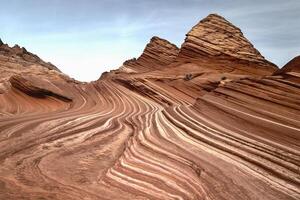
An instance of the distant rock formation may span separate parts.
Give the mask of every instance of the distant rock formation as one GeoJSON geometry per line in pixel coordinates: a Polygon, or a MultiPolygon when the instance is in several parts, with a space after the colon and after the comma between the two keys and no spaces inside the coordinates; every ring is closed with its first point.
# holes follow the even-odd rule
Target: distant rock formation
{"type": "Polygon", "coordinates": [[[280,69],[273,74],[275,75],[289,73],[300,73],[300,56],[298,56],[296,57],[290,61],[280,69]]]}
{"type": "Polygon", "coordinates": [[[16,62],[21,63],[28,66],[28,65],[37,64],[47,68],[51,70],[55,70],[60,72],[60,71],[57,67],[52,64],[48,62],[46,62],[41,59],[36,55],[27,51],[24,47],[21,48],[20,46],[16,45],[14,47],[10,47],[6,44],[1,43],[3,44],[0,47],[0,62],[8,58],[11,59],[16,60],[16,62]]]}
{"type": "Polygon", "coordinates": [[[154,36],[156,37],[152,37],[150,41],[146,46],[142,54],[139,58],[135,59],[135,58],[128,60],[123,63],[124,66],[131,69],[135,71],[142,72],[154,70],[158,69],[171,63],[174,62],[178,54],[179,50],[177,46],[164,39],[154,36]]]}
{"type": "Polygon", "coordinates": [[[185,41],[182,45],[178,57],[187,60],[204,60],[210,58],[221,60],[234,60],[245,63],[255,63],[257,67],[260,67],[268,73],[275,71],[277,68],[276,66],[265,59],[260,53],[244,36],[240,29],[235,26],[229,22],[224,18],[216,14],[210,14],[196,25],[187,33],[185,41]]]}
{"type": "Polygon", "coordinates": [[[69,82],[77,83],[76,81],[64,74],[55,66],[50,63],[45,62],[36,55],[29,52],[23,47],[17,45],[10,47],[6,44],[2,44],[0,47],[0,67],[1,71],[0,76],[0,95],[3,94],[10,93],[13,88],[18,90],[28,95],[38,97],[42,97],[49,96],[58,98],[65,101],[70,101],[71,99],[68,95],[67,91],[64,92],[59,88],[64,87],[64,83],[69,82]]]}

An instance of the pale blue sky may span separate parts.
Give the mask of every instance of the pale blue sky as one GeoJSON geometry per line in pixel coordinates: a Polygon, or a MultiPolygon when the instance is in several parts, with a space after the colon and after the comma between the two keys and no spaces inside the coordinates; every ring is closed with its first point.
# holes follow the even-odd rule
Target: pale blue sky
{"type": "Polygon", "coordinates": [[[98,79],[102,72],[119,67],[125,60],[134,57],[138,57],[151,37],[155,35],[166,39],[180,46],[184,39],[186,33],[200,20],[211,13],[218,13],[242,29],[245,35],[265,57],[276,64],[281,66],[295,56],[300,54],[300,0],[254,0],[250,1],[240,0],[154,0],[48,0],[0,0],[0,38],[9,45],[20,44],[46,61],[50,61],[58,67],[65,73],[81,81],[89,81],[98,79]]]}

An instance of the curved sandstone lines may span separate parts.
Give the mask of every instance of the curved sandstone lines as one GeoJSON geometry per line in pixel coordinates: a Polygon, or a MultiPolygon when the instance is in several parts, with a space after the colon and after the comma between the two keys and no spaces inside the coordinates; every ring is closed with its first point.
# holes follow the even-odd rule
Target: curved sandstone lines
{"type": "MultiPolygon", "coordinates": [[[[36,119],[28,117],[29,118],[24,119],[24,125],[19,121],[21,128],[14,131],[22,130],[22,141],[18,138],[12,138],[13,133],[8,135],[11,143],[17,142],[14,150],[10,149],[9,152],[5,151],[5,146],[1,146],[2,150],[2,156],[6,157],[10,155],[9,161],[6,159],[1,161],[8,162],[16,158],[16,162],[21,160],[18,157],[17,153],[21,154],[25,154],[25,151],[32,151],[32,149],[37,149],[36,154],[31,158],[22,158],[22,163],[32,163],[39,156],[41,160],[48,156],[49,152],[56,153],[55,147],[59,148],[59,144],[76,146],[76,144],[88,139],[98,133],[103,131],[103,130],[111,128],[111,121],[115,121],[114,119],[120,120],[122,115],[130,113],[131,106],[125,105],[121,107],[122,103],[119,96],[117,96],[111,93],[113,99],[106,99],[106,104],[98,105],[98,109],[94,107],[90,109],[95,113],[86,114],[86,109],[82,109],[88,104],[85,99],[80,106],[82,108],[78,110],[74,108],[75,112],[71,110],[54,116],[40,116],[36,119]],[[36,133],[32,136],[36,142],[30,141],[30,137],[28,134],[32,133],[36,133]],[[105,123],[99,127],[99,123],[106,117],[105,123]],[[108,107],[107,111],[102,112],[98,112],[104,109],[108,107]],[[120,107],[124,109],[120,113],[120,107]],[[51,145],[51,141],[55,141],[53,145],[51,145]],[[37,135],[37,133],[42,133],[42,135],[37,135]],[[25,147],[28,142],[29,146],[25,147]],[[43,147],[40,150],[39,146],[43,147]],[[110,118],[111,115],[115,117],[110,118]],[[95,126],[94,130],[91,128],[95,126]],[[83,131],[87,129],[86,133],[83,131]],[[20,152],[21,148],[23,152],[20,152]],[[78,139],[80,136],[81,140],[78,139]],[[32,130],[30,126],[32,126],[32,130]]],[[[24,172],[30,172],[30,169],[26,170],[22,168],[24,172]]],[[[30,180],[30,175],[27,176],[30,180]]],[[[22,164],[18,163],[21,167],[22,164]]],[[[118,124],[122,124],[119,121],[118,124]]]]}
{"type": "MultiPolygon", "coordinates": [[[[295,195],[300,195],[297,191],[297,162],[299,155],[295,154],[293,155],[288,152],[282,151],[281,152],[276,148],[246,137],[242,137],[243,133],[235,130],[225,128],[210,121],[211,116],[202,116],[197,113],[194,123],[203,128],[198,134],[194,133],[194,137],[203,141],[205,144],[210,146],[218,152],[228,156],[237,161],[237,167],[242,163],[256,171],[263,174],[272,181],[278,182],[280,187],[285,190],[288,188],[287,192],[295,193],[295,195]],[[290,159],[287,159],[284,155],[288,153],[290,154],[290,159]],[[290,186],[288,186],[287,180],[290,181],[290,186]],[[236,155],[238,159],[234,158],[236,155]],[[199,133],[203,133],[200,136],[199,133]]],[[[189,118],[183,118],[180,120],[185,120],[189,118]]],[[[189,111],[189,116],[193,115],[189,111]]],[[[185,125],[187,122],[183,121],[185,125]]],[[[227,161],[229,159],[223,158],[227,161]]],[[[218,157],[224,157],[219,155],[218,157]]],[[[198,127],[194,125],[195,128],[198,127]]]]}
{"type": "Polygon", "coordinates": [[[0,199],[140,199],[180,199],[185,200],[250,199],[296,200],[300,198],[300,148],[299,144],[300,122],[300,85],[297,59],[287,65],[285,70],[279,70],[272,75],[276,68],[273,64],[268,62],[244,37],[240,30],[218,15],[210,15],[192,29],[181,49],[165,40],[155,37],[149,43],[140,58],[125,62],[121,68],[104,74],[98,81],[87,83],[80,83],[55,70],[48,70],[47,66],[30,66],[20,58],[16,60],[5,55],[4,70],[8,77],[0,77],[0,199]]]}
{"type": "MultiPolygon", "coordinates": [[[[105,179],[101,180],[107,183],[118,185],[120,184],[120,180],[124,184],[122,188],[126,187],[131,186],[131,190],[138,190],[143,193],[147,195],[152,195],[157,198],[159,197],[162,198],[162,193],[161,189],[150,183],[142,181],[140,177],[146,177],[160,180],[162,185],[165,181],[169,182],[168,179],[161,177],[159,179],[158,175],[155,175],[155,169],[159,168],[162,166],[148,165],[146,161],[142,162],[140,159],[136,159],[134,155],[135,149],[135,144],[144,143],[146,139],[141,135],[149,135],[150,131],[155,132],[151,127],[154,121],[152,115],[156,113],[160,106],[159,105],[144,98],[138,97],[143,99],[144,101],[137,100],[132,106],[141,105],[141,106],[145,105],[148,111],[144,112],[143,116],[138,116],[138,120],[136,124],[136,128],[134,134],[132,138],[129,142],[125,151],[123,155],[114,167],[108,171],[105,179]],[[136,162],[140,163],[142,166],[136,166],[136,162]],[[145,170],[145,167],[149,168],[150,171],[145,170]],[[137,186],[138,183],[142,184],[137,187],[137,186]],[[147,114],[150,110],[152,113],[147,114]],[[129,176],[124,173],[129,173],[129,176]],[[149,109],[149,104],[150,106],[151,109],[149,109]]],[[[171,193],[164,192],[165,194],[165,198],[176,197],[171,193]]],[[[150,148],[154,149],[161,148],[158,146],[154,147],[151,144],[150,148]]],[[[174,188],[176,182],[174,180],[173,186],[174,188]]],[[[162,159],[161,162],[165,162],[162,159]]],[[[173,187],[173,193],[175,191],[173,187]]],[[[137,95],[132,95],[133,97],[137,95]]],[[[177,190],[179,189],[177,185],[177,190]]],[[[195,195],[191,193],[190,195],[195,195]]],[[[181,196],[176,196],[179,198],[181,196]]],[[[184,193],[188,194],[187,192],[184,193]]]]}
{"type": "MultiPolygon", "coordinates": [[[[113,126],[112,127],[108,126],[104,123],[103,127],[104,129],[103,130],[99,130],[101,134],[101,135],[106,132],[106,136],[104,137],[117,137],[114,135],[119,135],[123,134],[124,136],[121,137],[126,137],[126,131],[122,123],[117,122],[113,122],[113,124],[117,124],[113,126]]],[[[100,145],[93,147],[96,149],[95,150],[91,147],[85,150],[82,150],[83,151],[88,151],[86,152],[95,151],[96,154],[96,152],[101,150],[101,151],[106,148],[107,144],[102,142],[100,139],[101,139],[101,136],[99,135],[93,135],[93,136],[89,138],[85,138],[88,146],[90,139],[92,143],[98,142],[100,145]]],[[[117,121],[123,118],[122,116],[126,117],[125,116],[124,113],[125,107],[122,108],[124,109],[121,113],[121,115],[117,115],[113,113],[113,119],[110,118],[107,120],[112,121],[117,121]]],[[[103,170],[104,170],[102,165],[102,168],[97,168],[93,170],[97,170],[94,174],[94,177],[92,177],[94,180],[95,182],[98,174],[98,170],[103,170]]],[[[108,147],[111,149],[112,147],[116,148],[117,144],[112,143],[112,146],[108,147]]],[[[101,159],[101,155],[90,155],[93,156],[100,156],[99,158],[101,159]]],[[[88,182],[90,181],[86,180],[82,182],[85,183],[83,182],[88,182]]],[[[84,143],[81,145],[78,146],[85,146],[84,143]]],[[[104,138],[106,141],[107,142],[109,142],[109,140],[107,141],[108,140],[104,138]]],[[[76,153],[74,151],[75,155],[74,157],[76,157],[76,153]]],[[[73,183],[72,182],[70,183],[74,184],[77,182],[73,183]]],[[[128,105],[127,108],[130,108],[128,105]]],[[[69,156],[72,157],[72,154],[69,156]]],[[[104,153],[106,152],[102,152],[102,154],[104,153]]],[[[80,158],[80,154],[79,152],[79,156],[80,158]]],[[[105,154],[102,156],[106,156],[105,154]]],[[[107,117],[111,116],[109,115],[110,116],[105,116],[107,117]]],[[[71,147],[71,149],[73,145],[74,146],[73,144],[71,147]]],[[[82,151],[81,150],[77,149],[80,151],[82,151]]],[[[117,101],[115,100],[114,100],[115,102],[117,101]]],[[[60,178],[58,177],[57,177],[55,178],[60,178]]]]}
{"type": "MultiPolygon", "coordinates": [[[[219,96],[215,96],[210,103],[218,108],[209,107],[205,104],[205,110],[195,110],[191,112],[187,110],[184,112],[180,111],[181,107],[175,109],[175,113],[170,109],[159,109],[155,115],[162,113],[168,117],[161,120],[164,125],[159,124],[160,128],[152,132],[147,128],[139,134],[140,143],[145,144],[157,154],[161,153],[178,161],[183,158],[174,155],[174,152],[181,152],[173,150],[176,145],[181,147],[183,142],[187,144],[185,150],[191,149],[186,158],[191,158],[191,155],[201,150],[206,162],[211,164],[207,168],[211,170],[214,169],[220,174],[219,177],[211,180],[207,187],[213,182],[221,184],[219,179],[224,180],[223,187],[226,187],[230,181],[238,182],[242,181],[244,183],[233,189],[234,191],[228,193],[228,198],[235,198],[237,188],[240,188],[243,198],[248,195],[250,200],[253,195],[251,191],[255,189],[257,197],[265,193],[266,188],[263,185],[271,183],[272,187],[268,189],[268,194],[270,199],[286,199],[288,194],[291,199],[299,197],[299,180],[298,176],[299,168],[299,150],[286,147],[272,137],[270,138],[266,137],[276,130],[278,137],[282,137],[287,134],[292,136],[289,143],[296,145],[299,139],[296,139],[299,133],[299,123],[297,111],[287,108],[292,106],[291,102],[287,101],[280,105],[266,104],[274,110],[268,110],[260,109],[259,115],[252,112],[257,108],[250,105],[254,103],[258,106],[264,106],[264,101],[271,101],[270,97],[273,97],[272,101],[277,103],[278,95],[264,95],[273,91],[266,88],[253,94],[254,87],[248,95],[258,95],[258,99],[254,101],[250,98],[244,98],[241,94],[233,99],[226,97],[226,101],[218,104],[219,96]],[[232,170],[219,168],[213,162],[211,156],[216,157],[221,166],[231,166],[232,162],[236,166],[235,173],[241,174],[236,177],[231,178],[232,170]],[[163,143],[163,136],[168,141],[172,138],[177,138],[168,144],[163,143]],[[259,124],[264,128],[253,126],[254,121],[263,121],[259,124]],[[228,126],[221,121],[223,120],[229,120],[233,117],[235,121],[228,122],[228,126]],[[238,126],[233,126],[241,120],[247,120],[247,123],[243,122],[238,126]],[[246,181],[251,177],[255,184],[246,181]],[[241,101],[246,99],[250,101],[246,103],[241,103],[241,101]],[[168,131],[163,131],[165,126],[169,126],[168,131]],[[294,119],[287,114],[289,113],[295,115],[294,119]],[[169,152],[163,149],[170,147],[169,152]],[[156,139],[152,135],[156,135],[160,139],[156,139]],[[169,134],[175,131],[172,137],[169,134]],[[184,121],[180,124],[178,120],[184,121]],[[231,102],[236,105],[230,105],[231,102]],[[239,108],[235,107],[239,104],[239,108]],[[210,121],[207,119],[214,119],[210,121]]],[[[125,163],[121,167],[128,168],[135,173],[135,179],[129,179],[133,177],[127,177],[127,182],[123,180],[124,185],[131,181],[133,182],[131,187],[144,193],[146,187],[147,189],[156,191],[152,195],[157,198],[156,194],[159,190],[151,185],[147,185],[136,187],[134,185],[138,183],[142,184],[138,178],[139,174],[147,180],[149,176],[157,180],[155,174],[149,172],[145,169],[152,170],[145,163],[137,169],[132,169],[130,163],[139,162],[134,158],[137,154],[132,153],[124,157],[125,163]]],[[[202,100],[208,102],[210,95],[207,95],[197,101],[202,100]]],[[[156,117],[152,124],[157,124],[161,121],[156,117]]],[[[132,151],[142,154],[136,146],[132,151]]],[[[287,91],[292,91],[294,88],[286,86],[287,91]]],[[[126,177],[123,173],[118,173],[119,178],[122,174],[126,180],[126,177]]],[[[218,94],[222,87],[213,93],[218,94]]],[[[282,94],[285,90],[281,90],[281,94],[283,97],[287,95],[282,94]]],[[[294,101],[294,108],[297,108],[297,103],[294,101]]],[[[215,194],[220,194],[222,191],[215,191],[215,194]]],[[[245,93],[245,88],[239,92],[245,93]]],[[[251,85],[246,83],[245,87],[251,85]]],[[[196,108],[200,106],[196,103],[196,108]]],[[[164,180],[162,176],[159,180],[164,180]]],[[[200,159],[196,156],[195,160],[200,159]]],[[[279,88],[278,84],[275,88],[279,88]]],[[[275,90],[273,93],[279,92],[275,90]]],[[[238,82],[231,85],[238,84],[238,82]]]]}
{"type": "MultiPolygon", "coordinates": [[[[281,117],[280,112],[284,113],[288,111],[295,115],[299,111],[297,108],[296,103],[294,109],[290,109],[291,104],[290,104],[282,110],[280,108],[277,104],[269,102],[271,99],[263,93],[255,93],[252,92],[247,94],[257,96],[255,104],[258,102],[262,104],[266,101],[268,101],[268,106],[274,108],[267,111],[261,108],[255,110],[255,106],[251,106],[254,101],[251,102],[252,98],[248,98],[249,102],[241,104],[235,93],[232,93],[230,86],[226,87],[216,91],[217,96],[210,98],[210,95],[203,97],[196,107],[200,108],[203,113],[203,108],[208,109],[210,114],[205,116],[207,118],[213,119],[214,124],[218,124],[218,127],[230,129],[237,131],[238,135],[248,137],[256,140],[252,141],[254,149],[250,150],[251,154],[255,153],[255,155],[260,157],[255,158],[256,165],[260,164],[260,168],[266,172],[260,172],[270,180],[276,182],[282,189],[289,193],[293,193],[295,196],[299,196],[299,176],[297,175],[299,172],[299,122],[298,118],[290,119],[288,114],[286,117],[281,117]],[[235,126],[233,126],[232,120],[235,120],[235,126]],[[221,97],[219,91],[223,91],[221,97]],[[226,94],[226,101],[223,99],[226,94]],[[257,124],[256,126],[252,126],[253,123],[257,124]],[[216,116],[215,118],[211,118],[211,116],[216,116]],[[216,119],[223,119],[222,121],[216,119]]],[[[241,94],[245,94],[246,88],[239,90],[241,94]]],[[[248,146],[244,145],[239,147],[240,150],[248,146]]],[[[253,155],[246,157],[252,159],[253,155]]],[[[231,132],[225,129],[227,133],[231,132]]],[[[283,92],[282,96],[286,96],[283,92]]]]}
{"type": "Polygon", "coordinates": [[[50,112],[53,111],[57,111],[59,107],[62,110],[68,108],[68,103],[63,102],[54,98],[48,97],[50,98],[44,99],[38,99],[30,97],[25,94],[18,91],[14,91],[5,95],[1,95],[0,97],[1,107],[1,116],[14,116],[20,114],[33,113],[43,113],[46,111],[50,112]]]}
{"type": "MultiPolygon", "coordinates": [[[[187,106],[172,102],[172,106],[167,106],[142,96],[137,92],[130,91],[112,81],[106,80],[83,86],[80,91],[78,97],[67,110],[54,113],[33,115],[20,115],[15,124],[9,117],[4,122],[11,120],[11,124],[2,126],[5,137],[2,148],[2,171],[6,172],[14,168],[15,173],[7,175],[1,174],[5,183],[21,190],[23,195],[29,197],[50,195],[51,198],[59,198],[81,199],[85,197],[93,199],[106,199],[110,196],[114,199],[218,199],[222,198],[233,199],[239,198],[248,199],[258,198],[267,191],[268,199],[287,199],[287,194],[291,200],[299,195],[298,188],[299,180],[297,176],[299,165],[299,150],[280,145],[275,138],[268,138],[266,134],[272,134],[265,130],[263,135],[255,134],[262,129],[251,128],[247,129],[234,123],[223,124],[232,117],[242,120],[259,120],[280,129],[289,130],[288,134],[297,134],[299,127],[297,118],[290,117],[287,113],[297,116],[297,111],[289,109],[266,110],[256,109],[257,106],[263,106],[265,100],[255,101],[240,94],[232,92],[235,84],[240,84],[239,82],[226,85],[198,99],[194,107],[187,106]],[[16,144],[16,148],[9,148],[7,141],[16,144]],[[91,91],[89,98],[85,91],[91,91]],[[267,183],[273,186],[266,188],[267,183]],[[256,107],[250,105],[254,102],[256,107]]],[[[166,96],[164,90],[152,83],[146,83],[156,90],[158,95],[166,96]]],[[[268,96],[255,93],[262,99],[270,100],[268,96]]],[[[282,107],[293,105],[287,101],[282,107]]],[[[292,91],[293,87],[287,87],[286,91],[292,91]]],[[[250,87],[246,80],[245,87],[250,87]]],[[[175,97],[168,98],[170,102],[175,97]]],[[[242,89],[243,94],[248,90],[242,89]]],[[[273,103],[267,105],[272,108],[273,103]]]]}
{"type": "MultiPolygon", "coordinates": [[[[43,118],[41,117],[31,121],[29,116],[27,119],[29,121],[24,122],[23,126],[16,130],[28,130],[20,136],[26,136],[27,141],[22,141],[31,145],[26,147],[17,143],[19,149],[22,149],[22,153],[18,150],[12,151],[10,160],[15,157],[18,164],[17,175],[17,180],[25,185],[30,185],[31,181],[36,183],[30,186],[35,187],[39,184],[42,189],[58,184],[57,192],[64,188],[74,192],[74,189],[69,188],[68,182],[64,182],[69,179],[65,177],[66,180],[61,181],[57,175],[52,176],[51,164],[53,157],[63,157],[67,160],[66,156],[57,156],[64,153],[60,151],[62,145],[64,151],[70,151],[69,149],[76,149],[76,146],[90,140],[101,140],[102,137],[97,134],[107,132],[108,136],[104,137],[117,137],[114,135],[124,135],[119,137],[126,138],[126,134],[133,124],[136,132],[139,125],[144,123],[144,119],[148,119],[147,112],[156,112],[152,102],[148,100],[149,105],[142,102],[136,94],[127,97],[129,90],[125,92],[111,86],[112,84],[98,82],[97,85],[103,85],[100,92],[105,92],[104,98],[107,104],[93,106],[89,106],[95,104],[87,102],[83,97],[83,103],[78,105],[79,109],[73,106],[69,111],[64,112],[55,115],[55,118],[51,118],[51,115],[43,118]],[[39,142],[28,141],[30,138],[29,133],[38,131],[44,134],[38,138],[39,142]],[[35,154],[31,156],[20,159],[18,157],[19,154],[26,154],[33,151],[35,148],[35,154]],[[112,108],[105,112],[99,112],[97,106],[100,108],[112,108]],[[32,174],[36,174],[34,180],[29,181],[32,174]],[[91,109],[89,113],[85,110],[91,109]],[[35,162],[34,166],[30,164],[35,162]],[[42,168],[38,167],[42,164],[42,168]],[[130,124],[129,127],[125,124],[130,124]]],[[[112,144],[111,148],[116,148],[116,144],[112,144]]],[[[8,152],[3,151],[6,156],[8,152]]],[[[150,126],[151,119],[147,126],[150,126]]],[[[56,161],[56,165],[61,162],[56,161]]],[[[36,141],[36,134],[34,136],[36,141]]],[[[78,154],[74,152],[72,154],[78,154]]],[[[81,193],[87,193],[83,191],[81,193]]],[[[72,194],[67,194],[71,196],[72,194]]]]}

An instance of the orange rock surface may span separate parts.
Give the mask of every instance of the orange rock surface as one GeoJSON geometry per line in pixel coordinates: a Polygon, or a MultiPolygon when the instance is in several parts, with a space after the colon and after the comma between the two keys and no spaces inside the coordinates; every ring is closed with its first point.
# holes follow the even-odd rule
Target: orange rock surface
{"type": "Polygon", "coordinates": [[[74,80],[22,48],[12,49],[3,43],[0,47],[0,199],[61,199],[86,199],[144,199],[220,200],[250,200],[254,199],[293,200],[300,200],[300,86],[299,57],[294,59],[280,70],[264,58],[243,35],[241,31],[222,17],[213,14],[202,20],[188,33],[185,41],[180,49],[166,40],[154,36],[139,58],[127,61],[119,69],[103,74],[99,80],[88,83],[82,83],[74,80]]]}
{"type": "Polygon", "coordinates": [[[140,72],[138,73],[151,71],[156,69],[160,69],[164,66],[168,65],[174,62],[177,57],[179,50],[177,46],[173,44],[166,40],[162,39],[158,37],[153,37],[147,45],[144,50],[144,51],[141,56],[137,59],[134,58],[129,60],[125,61],[123,65],[124,65],[123,70],[129,68],[131,72],[140,72]]]}

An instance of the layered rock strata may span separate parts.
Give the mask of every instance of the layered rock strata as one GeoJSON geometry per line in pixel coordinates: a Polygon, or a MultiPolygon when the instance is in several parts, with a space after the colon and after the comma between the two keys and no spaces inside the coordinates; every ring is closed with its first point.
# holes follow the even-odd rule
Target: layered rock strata
{"type": "Polygon", "coordinates": [[[186,36],[185,41],[182,45],[178,57],[185,60],[206,60],[210,58],[215,59],[219,61],[233,61],[232,64],[236,64],[240,63],[244,65],[245,70],[250,71],[251,67],[260,69],[265,74],[269,74],[273,72],[277,69],[275,65],[266,60],[254,46],[244,36],[240,29],[235,26],[229,22],[224,18],[216,14],[211,14],[202,20],[189,31],[186,36]],[[251,65],[251,64],[255,63],[255,66],[251,65]]]}
{"type": "MultiPolygon", "coordinates": [[[[136,65],[126,66],[132,71],[121,69],[106,73],[98,80],[88,83],[76,82],[55,70],[51,70],[38,64],[25,67],[19,59],[8,59],[1,63],[0,88],[7,88],[0,93],[0,199],[41,199],[62,200],[103,199],[142,200],[151,199],[176,200],[215,200],[219,199],[234,200],[266,199],[271,200],[300,200],[300,117],[300,81],[297,58],[286,65],[280,73],[270,74],[272,70],[264,70],[265,62],[254,49],[248,51],[253,53],[251,57],[230,52],[224,62],[214,62],[224,56],[213,53],[200,58],[198,46],[194,46],[195,58],[189,53],[175,57],[175,47],[163,47],[161,52],[170,51],[168,55],[157,52],[158,47],[146,49],[136,65]],[[240,60],[246,60],[249,65],[241,64],[240,60]]],[[[219,39],[220,47],[223,51],[231,44],[233,49],[244,48],[219,39]]],[[[155,47],[168,42],[154,39],[155,47]]],[[[192,50],[190,46],[181,49],[181,54],[192,50]]],[[[212,31],[212,39],[216,35],[212,31]]]]}
{"type": "Polygon", "coordinates": [[[153,37],[147,45],[144,50],[142,54],[139,58],[135,59],[135,58],[125,61],[123,64],[124,67],[129,68],[135,72],[144,72],[159,69],[163,67],[164,66],[171,64],[176,58],[179,51],[178,47],[175,45],[164,39],[162,39],[158,37],[153,37]]]}
{"type": "Polygon", "coordinates": [[[9,47],[6,43],[5,45],[1,40],[0,45],[0,59],[3,60],[6,58],[7,59],[16,60],[16,62],[21,63],[26,66],[34,64],[38,64],[49,69],[59,71],[59,69],[57,67],[50,63],[45,62],[36,55],[29,52],[23,47],[21,48],[20,46],[16,45],[13,47],[9,47]]]}

